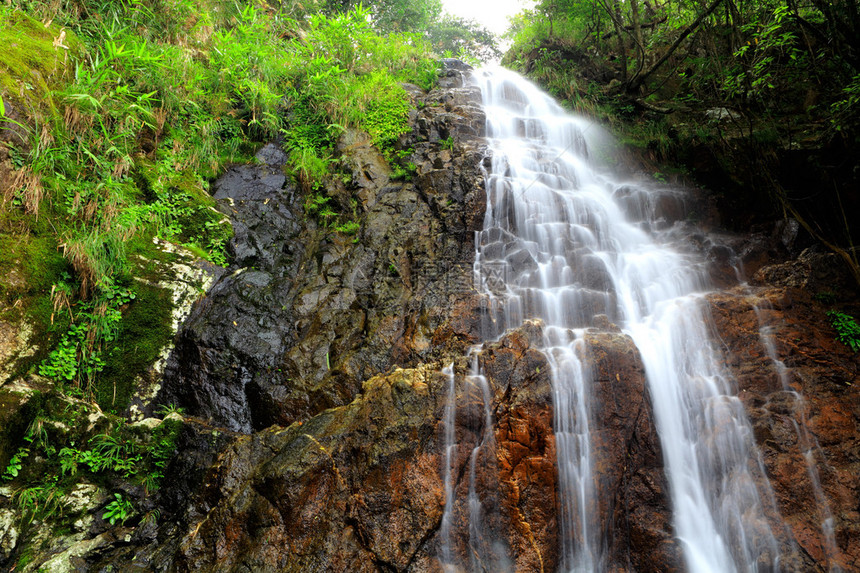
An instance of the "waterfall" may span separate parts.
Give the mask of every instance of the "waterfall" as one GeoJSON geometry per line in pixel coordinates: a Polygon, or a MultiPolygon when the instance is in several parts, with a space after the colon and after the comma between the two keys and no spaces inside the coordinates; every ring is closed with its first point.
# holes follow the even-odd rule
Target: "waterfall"
{"type": "MultiPolygon", "coordinates": [[[[564,571],[605,571],[605,545],[594,509],[600,506],[594,481],[590,435],[600,424],[591,417],[585,329],[612,321],[636,343],[645,368],[672,501],[674,530],[689,570],[702,572],[773,571],[780,568],[779,546],[765,516],[774,508],[762,467],[742,405],[733,392],[733,382],[711,337],[708,314],[702,295],[710,288],[701,259],[681,249],[672,221],[658,207],[658,193],[643,182],[621,180],[600,165],[610,140],[593,122],[567,114],[549,97],[520,76],[500,68],[478,72],[475,77],[482,91],[492,163],[486,170],[487,207],[483,229],[476,238],[476,282],[494,310],[483,335],[490,341],[526,320],[537,319],[543,323],[543,351],[552,370],[559,496],[560,568],[564,571]]],[[[481,519],[479,504],[470,518],[470,545],[475,546],[481,519]]],[[[446,515],[442,535],[450,535],[450,476],[446,474],[446,515]]],[[[451,563],[450,540],[442,539],[442,564],[451,563]]],[[[446,443],[446,471],[450,472],[452,444],[446,443]]],[[[453,423],[453,410],[445,410],[445,424],[453,423]]],[[[480,373],[474,370],[468,378],[478,384],[480,373]]],[[[470,479],[476,479],[473,456],[470,479]]],[[[453,400],[453,376],[448,397],[453,400]]]]}
{"type": "Polygon", "coordinates": [[[457,437],[457,380],[453,363],[442,370],[448,384],[443,421],[445,448],[443,474],[445,505],[440,526],[439,562],[444,573],[456,573],[464,570],[500,573],[512,571],[505,544],[494,535],[485,522],[485,507],[478,490],[478,483],[485,472],[493,473],[495,444],[491,391],[487,380],[480,370],[479,359],[480,348],[473,348],[470,352],[470,370],[463,378],[461,399],[465,401],[461,423],[470,435],[474,435],[474,443],[469,451],[466,477],[468,486],[465,507],[456,507],[455,500],[456,479],[453,473],[457,465],[458,450],[457,437]],[[456,543],[452,536],[455,524],[468,526],[466,543],[456,543]],[[468,557],[457,554],[453,548],[457,545],[464,547],[468,557]]]}

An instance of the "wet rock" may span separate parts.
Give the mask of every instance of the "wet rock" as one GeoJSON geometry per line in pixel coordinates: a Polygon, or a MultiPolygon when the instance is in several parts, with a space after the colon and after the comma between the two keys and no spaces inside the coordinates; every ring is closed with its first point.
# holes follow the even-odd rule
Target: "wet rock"
{"type": "Polygon", "coordinates": [[[811,293],[853,290],[855,284],[843,260],[837,254],[821,252],[813,248],[804,250],[796,259],[781,263],[762,266],[753,276],[754,284],[808,289],[811,293]]]}
{"type": "Polygon", "coordinates": [[[620,333],[589,331],[585,338],[588,359],[592,376],[592,398],[589,404],[596,494],[599,506],[594,512],[606,521],[597,524],[607,543],[606,552],[609,570],[676,571],[681,569],[682,559],[680,549],[672,535],[672,516],[660,445],[649,400],[643,365],[631,337],[620,333]]]}
{"type": "MultiPolygon", "coordinates": [[[[747,409],[782,517],[798,550],[788,551],[783,562],[793,570],[824,571],[835,565],[845,570],[854,570],[860,564],[859,519],[856,502],[860,497],[860,398],[856,382],[860,377],[860,358],[835,338],[823,306],[813,300],[808,292],[794,288],[768,287],[749,290],[739,289],[709,296],[716,331],[727,349],[728,366],[737,380],[740,397],[747,409]],[[767,351],[759,335],[762,325],[772,333],[776,358],[786,367],[782,372],[767,351]],[[835,542],[830,545],[822,528],[828,509],[832,516],[835,542]],[[816,472],[809,474],[808,458],[814,462],[816,472]]],[[[802,260],[788,267],[806,266],[802,260]]],[[[809,278],[808,270],[800,274],[809,278]]]]}
{"type": "Polygon", "coordinates": [[[483,367],[498,396],[503,396],[495,410],[496,465],[499,483],[499,506],[505,518],[505,541],[510,550],[514,570],[523,571],[551,570],[558,560],[557,481],[555,440],[553,429],[552,394],[548,363],[543,354],[531,347],[540,340],[540,325],[528,325],[511,332],[494,345],[489,345],[482,354],[483,367]]]}
{"type": "MultiPolygon", "coordinates": [[[[310,570],[439,571],[439,529],[444,508],[443,457],[443,411],[446,404],[448,380],[437,363],[410,369],[399,369],[364,382],[361,395],[347,406],[337,407],[285,429],[276,426],[249,436],[240,436],[202,477],[203,489],[183,505],[189,508],[172,569],[201,571],[249,568],[255,571],[310,570]]],[[[486,349],[481,359],[491,386],[491,408],[498,422],[491,428],[483,427],[484,411],[480,390],[463,375],[470,370],[465,356],[456,357],[457,402],[455,432],[459,444],[474,444],[489,430],[493,438],[477,461],[482,468],[477,490],[484,506],[486,539],[496,540],[508,549],[490,548],[499,567],[510,560],[520,570],[552,570],[556,561],[555,460],[548,367],[542,354],[531,348],[531,341],[539,339],[539,325],[526,325],[486,349]]],[[[452,473],[457,502],[453,510],[454,553],[468,563],[468,504],[470,447],[458,447],[452,473]]]]}
{"type": "Polygon", "coordinates": [[[152,413],[152,403],[161,388],[161,380],[165,370],[168,358],[174,347],[174,338],[181,325],[189,315],[193,305],[204,291],[209,289],[216,279],[223,275],[224,270],[200,258],[186,248],[154,237],[154,242],[159,250],[172,256],[168,262],[141,259],[136,262],[149,268],[147,279],[137,277],[137,281],[159,288],[171,300],[170,335],[159,352],[158,357],[134,383],[134,392],[125,413],[132,420],[143,420],[146,413],[152,413]]]}
{"type": "Polygon", "coordinates": [[[214,184],[214,195],[233,222],[236,235],[229,245],[235,259],[229,274],[221,278],[194,308],[178,337],[159,402],[180,404],[189,413],[232,431],[249,432],[277,424],[285,426],[332,407],[347,405],[360,393],[362,381],[396,366],[406,367],[433,360],[455,347],[462,353],[471,337],[463,332],[476,330],[463,323],[464,299],[472,295],[473,239],[483,220],[485,197],[479,166],[485,147],[469,125],[485,121],[474,97],[477,88],[465,87],[461,72],[451,71],[450,79],[457,88],[438,88],[428,93],[412,90],[417,105],[412,132],[403,136],[400,146],[415,149],[411,159],[418,167],[413,181],[391,181],[389,164],[364,134],[345,132],[338,147],[354,177],[349,190],[337,181],[325,192],[337,202],[353,194],[359,199],[361,230],[354,240],[317,226],[303,211],[303,193],[287,180],[281,168],[284,153],[271,145],[260,152],[261,165],[233,167],[214,184]],[[443,125],[453,140],[453,152],[432,141],[443,125]],[[421,130],[423,125],[434,126],[435,136],[421,130]]]}
{"type": "Polygon", "coordinates": [[[349,405],[329,410],[303,424],[297,423],[286,429],[275,427],[237,441],[208,474],[203,507],[212,509],[196,518],[197,523],[181,541],[176,569],[200,571],[246,568],[256,571],[308,570],[380,570],[390,566],[403,571],[428,550],[428,541],[438,525],[442,512],[439,455],[436,440],[442,381],[438,368],[421,368],[414,370],[401,370],[366,381],[363,396],[349,405]]]}
{"type": "Polygon", "coordinates": [[[538,267],[537,263],[527,249],[520,249],[506,257],[512,273],[512,277],[516,277],[522,274],[535,271],[538,267]]]}

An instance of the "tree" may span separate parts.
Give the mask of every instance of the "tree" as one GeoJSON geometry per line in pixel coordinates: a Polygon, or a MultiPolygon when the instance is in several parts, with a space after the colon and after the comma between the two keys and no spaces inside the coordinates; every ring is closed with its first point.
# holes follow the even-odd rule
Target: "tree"
{"type": "Polygon", "coordinates": [[[373,0],[369,1],[351,0],[328,0],[327,7],[329,13],[340,12],[344,13],[360,5],[370,11],[373,27],[380,32],[387,33],[406,33],[423,32],[441,17],[442,11],[441,0],[373,0]]]}
{"type": "Polygon", "coordinates": [[[497,45],[495,35],[475,21],[449,15],[445,15],[442,19],[430,26],[426,32],[426,37],[436,52],[443,53],[449,52],[456,56],[467,56],[482,61],[487,61],[500,58],[502,54],[497,45]]]}

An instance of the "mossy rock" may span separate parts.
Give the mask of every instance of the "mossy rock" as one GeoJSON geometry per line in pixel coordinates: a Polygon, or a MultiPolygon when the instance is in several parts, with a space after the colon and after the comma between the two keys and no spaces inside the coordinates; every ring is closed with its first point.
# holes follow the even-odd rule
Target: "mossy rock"
{"type": "Polygon", "coordinates": [[[27,324],[31,332],[28,338],[32,352],[28,352],[27,358],[14,365],[14,373],[21,376],[45,358],[56,337],[68,328],[69,314],[65,308],[55,308],[51,295],[53,286],[72,273],[71,268],[59,248],[55,237],[37,234],[34,230],[19,232],[0,232],[0,319],[14,325],[27,324]]]}
{"type": "Polygon", "coordinates": [[[136,161],[133,175],[137,187],[140,191],[140,199],[150,203],[159,200],[159,192],[172,202],[173,220],[180,230],[178,234],[168,237],[172,241],[179,243],[191,250],[198,256],[211,262],[223,265],[227,263],[224,257],[224,248],[233,235],[233,229],[228,218],[216,209],[216,202],[206,189],[199,173],[191,169],[171,174],[166,181],[154,162],[148,159],[141,158],[136,161]]]}
{"type": "Polygon", "coordinates": [[[72,32],[53,24],[47,26],[19,10],[3,6],[0,10],[0,43],[3,47],[3,56],[0,60],[0,90],[5,101],[11,99],[27,109],[48,108],[53,109],[55,105],[51,92],[65,85],[71,78],[71,60],[81,52],[81,44],[72,32]]]}
{"type": "Polygon", "coordinates": [[[119,413],[124,410],[136,388],[137,379],[146,373],[172,339],[171,316],[173,306],[170,294],[167,289],[147,283],[135,283],[136,297],[123,312],[119,335],[105,353],[105,368],[99,375],[96,382],[95,397],[98,403],[105,411],[119,413]]]}
{"type": "Polygon", "coordinates": [[[62,273],[70,270],[67,262],[60,251],[55,237],[45,236],[37,236],[31,233],[16,234],[3,232],[0,236],[0,299],[6,305],[14,305],[19,298],[37,296],[50,290],[62,273]]]}

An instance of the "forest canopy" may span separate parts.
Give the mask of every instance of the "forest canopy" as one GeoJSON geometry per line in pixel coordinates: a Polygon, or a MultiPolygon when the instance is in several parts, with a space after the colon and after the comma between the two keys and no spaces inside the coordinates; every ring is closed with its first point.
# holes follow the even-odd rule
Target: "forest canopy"
{"type": "Polygon", "coordinates": [[[710,164],[723,163],[721,177],[701,180],[726,195],[736,188],[726,210],[736,213],[734,226],[748,228],[756,213],[774,210],[799,221],[808,232],[846,259],[860,282],[860,271],[849,216],[860,208],[858,152],[860,141],[860,7],[851,0],[542,0],[514,19],[510,33],[514,45],[502,62],[530,76],[571,108],[614,122],[628,122],[624,136],[647,144],[658,161],[703,165],[695,154],[706,149],[710,164]]]}

